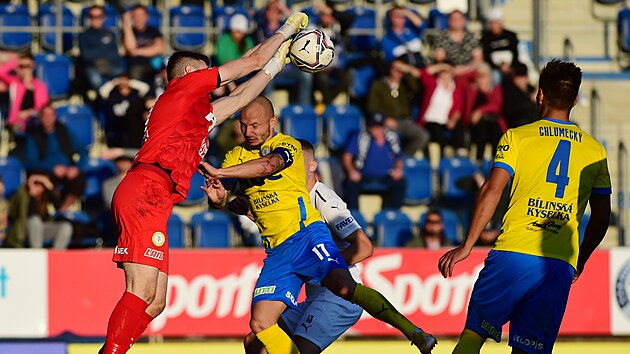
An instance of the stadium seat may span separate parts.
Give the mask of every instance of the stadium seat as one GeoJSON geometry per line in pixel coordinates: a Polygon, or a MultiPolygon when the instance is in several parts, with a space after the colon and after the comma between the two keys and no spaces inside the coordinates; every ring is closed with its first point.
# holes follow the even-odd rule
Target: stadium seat
{"type": "Polygon", "coordinates": [[[218,211],[206,211],[192,216],[191,225],[193,232],[193,238],[195,247],[207,248],[211,247],[224,248],[232,246],[232,240],[233,226],[229,217],[226,213],[218,211]]]}
{"type": "Polygon", "coordinates": [[[363,118],[359,108],[353,105],[329,105],[324,112],[324,118],[327,124],[328,146],[331,150],[340,150],[344,148],[352,134],[357,133],[361,128],[363,124],[363,118]]]}
{"type": "Polygon", "coordinates": [[[319,10],[318,10],[313,6],[310,6],[300,9],[300,11],[306,14],[309,18],[309,26],[314,25],[316,25],[320,23],[319,10]]]}
{"type": "MultiPolygon", "coordinates": [[[[61,217],[72,222],[74,227],[82,227],[81,224],[89,227],[95,223],[87,212],[81,211],[64,211],[56,214],[53,218],[61,217]]],[[[80,232],[81,238],[73,238],[69,247],[76,248],[91,248],[102,247],[104,242],[103,238],[99,233],[92,235],[84,235],[84,232],[80,232]]],[[[44,242],[44,246],[48,247],[52,246],[52,240],[48,240],[44,242]]]]}
{"type": "Polygon", "coordinates": [[[203,176],[196,171],[191,178],[190,187],[188,194],[186,199],[177,205],[186,206],[198,205],[205,202],[207,200],[207,196],[203,190],[200,187],[205,185],[205,180],[203,176]]]}
{"type": "Polygon", "coordinates": [[[442,192],[442,197],[449,199],[467,199],[472,198],[472,193],[458,186],[458,182],[463,179],[471,177],[477,170],[473,162],[466,158],[454,157],[452,158],[441,158],[439,165],[439,170],[442,192]]]}
{"type": "Polygon", "coordinates": [[[21,162],[16,158],[10,156],[6,157],[0,157],[0,175],[5,188],[4,193],[4,197],[8,199],[13,195],[16,191],[25,181],[25,171],[23,166],[21,162]]]}
{"type": "Polygon", "coordinates": [[[177,50],[199,51],[203,48],[207,41],[207,37],[205,30],[207,26],[206,19],[203,8],[199,6],[184,5],[171,8],[170,11],[170,17],[171,27],[174,28],[190,30],[197,29],[202,30],[198,33],[173,33],[171,41],[173,47],[177,50]]]}
{"type": "Polygon", "coordinates": [[[352,76],[351,92],[351,96],[355,98],[361,98],[366,97],[369,93],[370,88],[372,82],[376,76],[376,69],[371,65],[363,65],[365,66],[353,67],[350,68],[352,76]]]}
{"type": "Polygon", "coordinates": [[[404,159],[404,172],[407,180],[407,184],[404,202],[407,205],[415,205],[430,202],[433,195],[432,172],[430,162],[426,159],[420,159],[409,157],[404,159]]]}
{"type": "Polygon", "coordinates": [[[74,67],[72,61],[66,56],[62,54],[59,55],[51,53],[39,54],[34,56],[36,67],[36,76],[46,84],[48,88],[50,98],[54,100],[62,99],[67,97],[70,91],[71,83],[74,78],[74,67]]]}
{"type": "Polygon", "coordinates": [[[94,143],[94,115],[92,111],[89,107],[82,105],[74,105],[70,104],[57,107],[56,110],[58,120],[65,124],[68,129],[77,140],[75,148],[82,150],[87,149],[94,143]]]}
{"type": "Polygon", "coordinates": [[[186,244],[185,239],[185,225],[180,217],[176,213],[172,212],[170,217],[167,223],[167,230],[168,244],[170,248],[184,248],[186,244]]]}
{"type": "MultiPolygon", "coordinates": [[[[452,245],[458,245],[461,243],[461,239],[459,235],[463,232],[463,226],[459,220],[457,213],[451,210],[447,209],[439,209],[444,225],[444,230],[446,238],[452,245]]],[[[420,215],[418,225],[420,231],[423,227],[426,221],[426,212],[420,215]]]]}
{"type": "Polygon", "coordinates": [[[630,53],[630,8],[623,8],[618,14],[617,22],[618,38],[619,46],[620,50],[626,53],[630,53]]]}
{"type": "Polygon", "coordinates": [[[305,139],[315,146],[320,142],[322,134],[322,119],[316,114],[315,110],[312,106],[308,105],[289,104],[282,109],[280,115],[281,120],[282,120],[283,132],[293,137],[305,139]]]}
{"type": "Polygon", "coordinates": [[[238,13],[242,14],[248,18],[250,17],[245,9],[241,7],[237,6],[225,6],[213,8],[212,18],[214,22],[213,25],[222,32],[227,30],[229,25],[229,21],[232,15],[238,13]]]}
{"type": "MultiPolygon", "coordinates": [[[[31,26],[31,18],[27,6],[23,5],[0,5],[0,26],[6,26],[27,27],[31,26]]],[[[13,32],[3,31],[0,35],[0,47],[6,50],[13,51],[26,51],[30,49],[33,36],[30,32],[13,32]]]]}
{"type": "Polygon", "coordinates": [[[366,7],[358,6],[345,10],[354,16],[354,19],[349,29],[350,31],[348,37],[348,48],[349,52],[368,52],[377,48],[377,40],[375,35],[376,23],[376,14],[374,10],[366,7]],[[352,34],[354,30],[364,32],[368,33],[362,33],[352,34]]]}
{"type": "Polygon", "coordinates": [[[83,197],[86,203],[94,203],[94,205],[102,204],[102,185],[105,180],[115,175],[116,171],[114,163],[110,160],[106,160],[95,158],[89,158],[81,168],[81,170],[84,174],[86,179],[86,188],[83,197]]]}
{"type": "Polygon", "coordinates": [[[410,2],[421,5],[426,5],[435,3],[435,0],[410,0],[410,2]]]}
{"type": "Polygon", "coordinates": [[[447,15],[440,12],[439,10],[435,9],[431,9],[429,12],[428,27],[433,29],[440,30],[445,30],[448,26],[448,17],[447,15]]]}
{"type": "Polygon", "coordinates": [[[363,214],[357,209],[352,209],[350,211],[352,215],[357,222],[361,227],[365,233],[368,237],[368,238],[372,239],[372,234],[371,236],[369,232],[368,234],[368,224],[363,214]]]}
{"type": "MultiPolygon", "coordinates": [[[[62,25],[64,32],[62,35],[62,50],[65,52],[71,49],[74,45],[77,35],[71,31],[77,26],[78,22],[71,10],[64,5],[63,10],[62,25]]],[[[40,5],[38,9],[38,22],[40,26],[52,27],[56,25],[56,7],[53,5],[40,5]]],[[[43,49],[50,51],[56,51],[56,34],[54,28],[43,32],[41,36],[41,44],[43,49]]]]}
{"type": "MultiPolygon", "coordinates": [[[[119,26],[120,15],[114,6],[108,5],[102,5],[105,12],[106,16],[103,23],[103,28],[115,30],[118,31],[119,26]]],[[[89,27],[89,18],[88,14],[91,6],[87,6],[82,8],[80,18],[80,25],[84,27],[89,27]]]]}
{"type": "Polygon", "coordinates": [[[412,223],[409,217],[402,211],[393,209],[385,209],[374,215],[374,236],[377,240],[377,244],[381,247],[403,247],[413,237],[412,228],[412,223]]]}
{"type": "Polygon", "coordinates": [[[154,27],[161,28],[162,22],[162,14],[158,8],[154,6],[146,6],[148,17],[147,25],[150,26],[154,27]]]}

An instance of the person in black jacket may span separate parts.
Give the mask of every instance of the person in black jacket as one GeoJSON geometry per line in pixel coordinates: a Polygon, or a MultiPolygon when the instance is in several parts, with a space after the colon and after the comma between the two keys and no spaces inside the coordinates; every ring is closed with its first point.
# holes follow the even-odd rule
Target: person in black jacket
{"type": "Polygon", "coordinates": [[[535,121],[538,117],[536,101],[536,90],[528,81],[528,69],[526,65],[521,63],[517,63],[508,75],[504,76],[502,81],[503,95],[503,112],[504,118],[509,128],[514,128],[535,121]]]}
{"type": "MultiPolygon", "coordinates": [[[[507,74],[512,66],[518,62],[518,50],[517,52],[518,41],[517,34],[504,28],[502,11],[497,8],[492,8],[486,17],[488,29],[482,33],[481,42],[484,60],[492,67],[495,72],[500,72],[503,74],[507,74]]],[[[501,76],[496,75],[495,81],[501,76]]]]}

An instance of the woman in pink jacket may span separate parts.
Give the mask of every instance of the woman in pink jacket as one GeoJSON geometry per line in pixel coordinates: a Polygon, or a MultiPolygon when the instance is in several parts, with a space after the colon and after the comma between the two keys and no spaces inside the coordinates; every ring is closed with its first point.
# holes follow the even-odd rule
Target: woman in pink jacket
{"type": "Polygon", "coordinates": [[[28,54],[21,54],[18,60],[12,60],[0,67],[0,80],[4,82],[9,88],[9,101],[8,124],[14,132],[19,133],[24,132],[28,121],[43,107],[49,102],[48,90],[45,84],[40,80],[33,76],[35,65],[32,55],[28,54]]]}

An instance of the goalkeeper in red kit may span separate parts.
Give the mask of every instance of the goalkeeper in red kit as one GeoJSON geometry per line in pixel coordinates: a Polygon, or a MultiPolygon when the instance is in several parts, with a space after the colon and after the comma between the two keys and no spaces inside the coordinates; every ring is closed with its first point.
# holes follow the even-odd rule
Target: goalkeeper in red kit
{"type": "Polygon", "coordinates": [[[166,227],[174,204],[184,200],[189,190],[191,177],[208,150],[208,133],[259,95],[264,88],[285,66],[291,37],[308,24],[308,17],[302,13],[293,13],[275,34],[240,58],[226,63],[218,67],[210,67],[207,56],[190,52],[176,52],[169,59],[167,67],[168,88],[159,98],[150,112],[146,125],[143,144],[134,161],[133,166],[115,191],[112,202],[112,209],[118,233],[118,243],[114,251],[113,260],[124,270],[126,287],[125,292],[113,310],[108,323],[106,341],[99,353],[108,354],[126,353],[142,334],[152,319],[161,313],[165,307],[168,275],[168,237],[166,227]],[[229,96],[223,97],[211,103],[209,93],[217,88],[247,75],[260,69],[252,78],[238,86],[229,96]]]}

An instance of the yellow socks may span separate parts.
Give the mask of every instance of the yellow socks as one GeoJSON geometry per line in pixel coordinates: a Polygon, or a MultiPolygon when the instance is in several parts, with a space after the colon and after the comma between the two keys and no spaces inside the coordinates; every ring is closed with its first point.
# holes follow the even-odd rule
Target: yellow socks
{"type": "Polygon", "coordinates": [[[480,350],[485,341],[480,335],[473,331],[465,328],[461,335],[458,343],[454,349],[452,353],[455,354],[469,354],[480,353],[480,350]]]}
{"type": "Polygon", "coordinates": [[[396,328],[408,338],[418,327],[409,321],[405,316],[398,312],[392,304],[382,295],[378,292],[368,287],[366,287],[360,284],[357,284],[351,302],[357,304],[370,314],[373,317],[379,320],[387,323],[396,328]]]}
{"type": "Polygon", "coordinates": [[[300,354],[297,348],[290,338],[276,323],[272,326],[262,331],[256,335],[259,340],[263,343],[266,349],[269,354],[300,354]]]}

